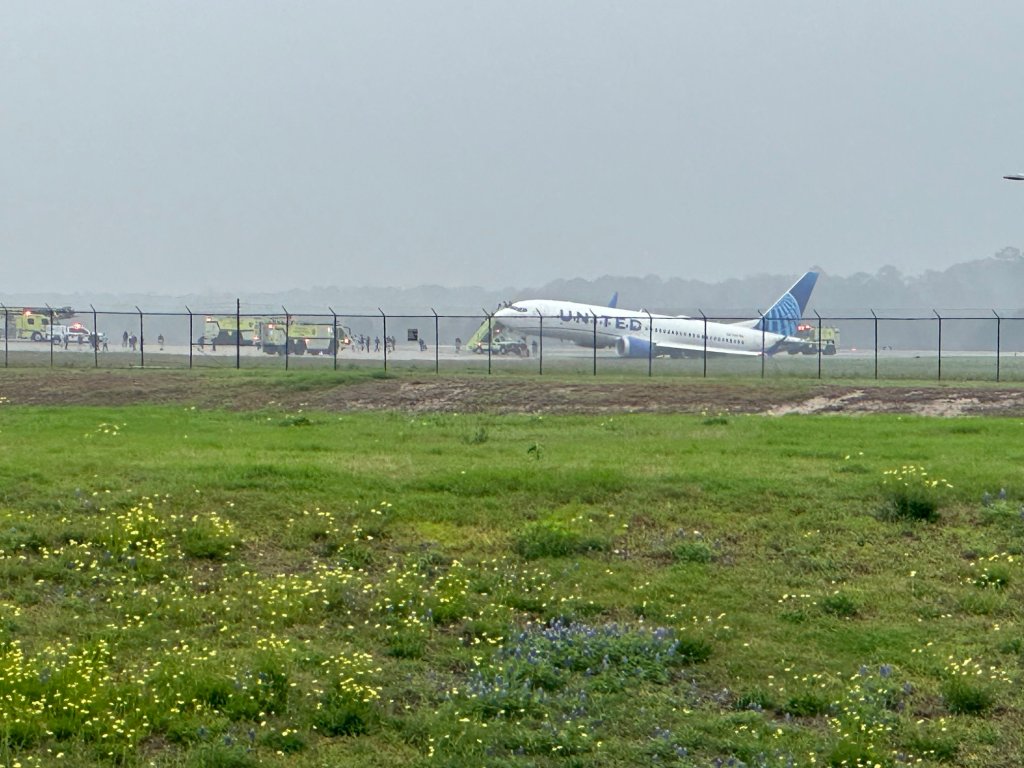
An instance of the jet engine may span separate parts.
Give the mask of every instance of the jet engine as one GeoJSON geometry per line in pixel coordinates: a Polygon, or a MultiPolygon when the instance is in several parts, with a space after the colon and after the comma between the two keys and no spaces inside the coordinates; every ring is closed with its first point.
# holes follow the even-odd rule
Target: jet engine
{"type": "Polygon", "coordinates": [[[619,338],[616,343],[616,350],[618,355],[622,357],[637,358],[647,358],[657,356],[657,345],[652,345],[648,339],[632,336],[625,336],[619,338]]]}

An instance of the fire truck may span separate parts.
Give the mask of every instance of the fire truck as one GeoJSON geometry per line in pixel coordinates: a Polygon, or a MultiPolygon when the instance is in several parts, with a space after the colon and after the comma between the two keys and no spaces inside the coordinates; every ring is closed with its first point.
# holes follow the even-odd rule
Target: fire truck
{"type": "Polygon", "coordinates": [[[203,334],[198,340],[199,345],[209,344],[214,347],[218,345],[229,346],[252,346],[260,344],[259,329],[260,324],[270,321],[268,317],[262,317],[226,315],[227,316],[205,316],[203,334]]]}
{"type": "Polygon", "coordinates": [[[827,327],[803,323],[798,325],[795,336],[801,340],[800,342],[787,344],[787,353],[794,354],[816,355],[820,351],[824,355],[835,355],[838,351],[840,335],[839,329],[834,327],[827,327]]]}
{"type": "Polygon", "coordinates": [[[6,321],[3,325],[3,333],[5,338],[13,340],[21,340],[41,342],[55,340],[54,334],[57,328],[66,328],[62,325],[58,325],[60,321],[74,316],[74,311],[69,307],[54,309],[46,307],[12,307],[5,310],[6,321]]]}
{"type": "MultiPolygon", "coordinates": [[[[286,351],[292,355],[333,355],[336,349],[335,328],[333,323],[319,323],[296,320],[289,322],[278,319],[259,322],[256,331],[263,353],[284,355],[286,351]]],[[[351,343],[346,333],[340,341],[343,345],[351,343]]]]}

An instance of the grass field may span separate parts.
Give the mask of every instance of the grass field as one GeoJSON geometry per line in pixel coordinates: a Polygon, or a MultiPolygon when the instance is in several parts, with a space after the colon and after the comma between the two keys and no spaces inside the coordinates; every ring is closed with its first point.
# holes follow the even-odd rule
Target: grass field
{"type": "Polygon", "coordinates": [[[930,419],[890,416],[772,418],[734,415],[510,416],[255,411],[243,413],[149,406],[116,409],[15,407],[0,401],[0,765],[313,766],[952,765],[1017,766],[1022,745],[1024,423],[1016,419],[930,419]]]}
{"type": "Polygon", "coordinates": [[[214,370],[239,368],[265,372],[287,369],[294,372],[314,372],[383,370],[424,373],[438,371],[452,376],[488,372],[527,376],[549,374],[612,377],[728,377],[758,379],[872,379],[936,381],[1005,382],[1024,381],[1024,353],[1003,350],[998,360],[993,352],[944,351],[941,360],[936,349],[913,352],[880,350],[877,359],[871,350],[844,351],[834,356],[775,355],[769,358],[730,358],[722,355],[684,360],[660,357],[652,360],[619,358],[612,350],[588,351],[574,346],[556,345],[542,356],[523,357],[494,355],[490,357],[465,352],[457,356],[448,349],[438,356],[433,349],[423,353],[404,351],[385,360],[381,353],[369,355],[347,350],[337,356],[293,356],[287,359],[261,354],[247,347],[237,359],[234,348],[221,348],[218,353],[188,354],[147,348],[145,355],[114,350],[96,355],[84,349],[50,351],[43,345],[30,352],[18,346],[5,350],[0,345],[0,367],[12,369],[122,369],[214,370]]]}

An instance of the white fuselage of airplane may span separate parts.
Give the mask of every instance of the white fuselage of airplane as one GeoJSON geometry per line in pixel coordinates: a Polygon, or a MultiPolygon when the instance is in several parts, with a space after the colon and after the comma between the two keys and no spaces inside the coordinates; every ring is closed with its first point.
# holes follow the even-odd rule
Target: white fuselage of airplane
{"type": "Polygon", "coordinates": [[[788,337],[752,328],[757,320],[725,323],[683,316],[673,316],[564,301],[539,299],[516,302],[494,313],[494,321],[516,333],[569,340],[582,346],[615,347],[620,355],[630,357],[646,357],[650,355],[697,356],[706,352],[720,354],[757,355],[773,352],[788,337]]]}

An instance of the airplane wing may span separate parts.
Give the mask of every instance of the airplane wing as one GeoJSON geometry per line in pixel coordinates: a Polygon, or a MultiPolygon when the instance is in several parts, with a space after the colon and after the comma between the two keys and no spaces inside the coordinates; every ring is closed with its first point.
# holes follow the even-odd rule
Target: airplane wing
{"type": "Polygon", "coordinates": [[[788,336],[779,341],[771,351],[776,353],[792,351],[797,352],[803,352],[810,349],[813,350],[818,350],[818,343],[807,339],[793,336],[788,336]]]}
{"type": "MultiPolygon", "coordinates": [[[[805,339],[793,336],[788,336],[766,345],[765,354],[770,355],[791,350],[800,351],[805,351],[808,347],[809,342],[805,339]]],[[[705,350],[703,344],[692,344],[670,340],[656,342],[658,350],[676,350],[685,356],[694,355],[703,355],[705,350]]],[[[737,356],[758,357],[762,355],[762,351],[735,350],[716,344],[708,346],[707,351],[708,355],[730,355],[737,356]]]]}
{"type": "MultiPolygon", "coordinates": [[[[663,341],[659,340],[655,342],[659,353],[663,350],[680,352],[685,356],[699,356],[704,354],[705,348],[703,344],[692,344],[674,341],[663,341]]],[[[709,355],[729,355],[755,357],[761,356],[761,351],[734,350],[715,345],[709,345],[706,350],[709,355]]],[[[771,347],[767,351],[771,353],[771,347]]]]}

